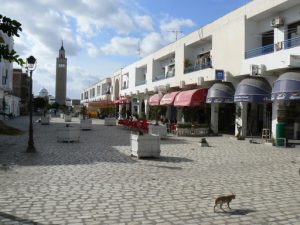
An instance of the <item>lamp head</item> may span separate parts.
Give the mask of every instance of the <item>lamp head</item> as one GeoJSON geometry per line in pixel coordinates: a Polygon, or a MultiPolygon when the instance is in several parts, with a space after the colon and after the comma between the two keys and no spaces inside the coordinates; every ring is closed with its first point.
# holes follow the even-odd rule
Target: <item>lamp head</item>
{"type": "Polygon", "coordinates": [[[31,56],[27,58],[26,61],[26,65],[28,69],[32,71],[35,70],[36,66],[36,60],[34,56],[31,56]]]}

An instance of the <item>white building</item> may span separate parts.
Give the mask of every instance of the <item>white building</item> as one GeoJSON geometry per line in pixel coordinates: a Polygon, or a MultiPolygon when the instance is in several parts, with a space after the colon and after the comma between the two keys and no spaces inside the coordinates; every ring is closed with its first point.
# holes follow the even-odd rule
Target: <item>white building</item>
{"type": "MultiPolygon", "coordinates": [[[[204,106],[205,110],[199,114],[199,118],[208,116],[212,130],[216,133],[228,132],[237,134],[240,126],[241,136],[260,135],[263,128],[272,130],[272,135],[276,138],[276,127],[278,123],[284,123],[286,127],[286,134],[289,138],[300,139],[299,128],[300,119],[299,115],[300,111],[300,16],[300,1],[290,0],[254,0],[169,45],[142,59],[117,71],[111,76],[112,92],[112,101],[124,96],[130,104],[120,106],[120,112],[122,107],[131,107],[131,111],[148,116],[149,112],[149,105],[165,105],[167,109],[166,116],[177,121],[184,121],[182,110],[184,106],[204,106]],[[210,108],[210,115],[205,111],[210,108]]],[[[94,85],[85,89],[81,94],[81,100],[85,103],[98,99],[95,93],[96,86],[94,85]]]]}
{"type": "MultiPolygon", "coordinates": [[[[12,95],[11,94],[13,90],[13,64],[9,62],[6,60],[1,59],[0,64],[0,76],[1,80],[0,85],[0,111],[1,111],[7,114],[13,114],[14,116],[18,116],[20,112],[19,111],[19,103],[20,99],[19,98],[12,95]]],[[[0,44],[3,45],[8,45],[10,50],[14,49],[13,48],[14,43],[13,38],[4,33],[0,30],[0,44]]]]}

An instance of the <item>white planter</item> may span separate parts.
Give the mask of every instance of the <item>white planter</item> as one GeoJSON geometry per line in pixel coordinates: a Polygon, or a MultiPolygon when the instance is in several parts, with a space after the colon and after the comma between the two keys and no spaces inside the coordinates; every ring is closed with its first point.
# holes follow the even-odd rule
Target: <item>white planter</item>
{"type": "Polygon", "coordinates": [[[161,137],[159,138],[166,138],[167,136],[167,127],[164,125],[156,125],[150,124],[149,127],[149,131],[148,129],[149,134],[158,135],[161,137]]]}
{"type": "Polygon", "coordinates": [[[104,125],[107,126],[116,126],[116,119],[114,118],[105,118],[104,121],[104,125]]]}
{"type": "Polygon", "coordinates": [[[72,120],[72,116],[70,115],[64,115],[65,121],[66,122],[71,122],[72,120]]]}
{"type": "Polygon", "coordinates": [[[57,131],[57,141],[60,142],[79,142],[80,138],[80,129],[77,127],[64,127],[62,128],[58,128],[57,131]]]}
{"type": "Polygon", "coordinates": [[[80,129],[83,130],[91,130],[92,128],[92,120],[90,119],[84,119],[80,120],[80,129]]]}
{"type": "Polygon", "coordinates": [[[41,124],[44,125],[49,125],[50,123],[50,115],[45,115],[47,116],[42,116],[41,119],[41,124]]]}
{"type": "Polygon", "coordinates": [[[64,119],[62,118],[64,118],[64,114],[62,113],[60,114],[60,118],[64,119]]]}
{"type": "Polygon", "coordinates": [[[150,135],[146,134],[142,135],[135,134],[131,134],[131,156],[136,156],[137,158],[144,157],[159,157],[160,155],[161,150],[160,149],[160,139],[159,135],[150,135]]]}
{"type": "Polygon", "coordinates": [[[203,136],[207,136],[209,132],[209,128],[177,128],[176,131],[177,136],[195,136],[199,137],[203,136]]]}

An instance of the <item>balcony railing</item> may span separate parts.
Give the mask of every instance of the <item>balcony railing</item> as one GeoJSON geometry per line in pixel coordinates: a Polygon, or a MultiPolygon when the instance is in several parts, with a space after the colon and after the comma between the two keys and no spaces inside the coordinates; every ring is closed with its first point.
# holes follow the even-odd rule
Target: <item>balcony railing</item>
{"type": "Polygon", "coordinates": [[[195,65],[185,68],[184,71],[185,75],[186,73],[190,73],[192,72],[201,70],[205,69],[210,68],[212,67],[212,63],[210,60],[209,62],[195,65]]]}
{"type": "Polygon", "coordinates": [[[286,49],[292,48],[295,47],[300,46],[300,36],[286,40],[282,42],[282,46],[286,49]]]}
{"type": "Polygon", "coordinates": [[[159,75],[155,76],[154,81],[157,81],[162,80],[167,78],[165,74],[161,74],[163,75],[159,75]]]}
{"type": "Polygon", "coordinates": [[[246,59],[255,57],[257,56],[269,54],[274,52],[274,50],[275,44],[272,44],[264,46],[257,48],[253,49],[246,52],[245,53],[245,57],[246,59]]]}
{"type": "Polygon", "coordinates": [[[155,76],[154,81],[154,82],[157,81],[170,78],[175,76],[175,71],[169,71],[165,74],[155,76]]]}
{"type": "Polygon", "coordinates": [[[246,52],[245,53],[245,59],[256,57],[262,55],[269,54],[274,52],[274,48],[277,51],[284,49],[287,49],[295,47],[300,46],[300,36],[298,37],[293,38],[280,42],[279,42],[276,44],[267,45],[265,46],[253,49],[246,52]]]}
{"type": "Polygon", "coordinates": [[[146,84],[146,80],[139,80],[141,81],[136,81],[135,86],[138,86],[146,84]]]}

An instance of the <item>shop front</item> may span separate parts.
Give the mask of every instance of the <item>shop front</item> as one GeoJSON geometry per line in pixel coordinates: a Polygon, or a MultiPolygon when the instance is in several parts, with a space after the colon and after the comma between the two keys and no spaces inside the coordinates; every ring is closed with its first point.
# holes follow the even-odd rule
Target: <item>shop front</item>
{"type": "Polygon", "coordinates": [[[216,134],[221,133],[230,134],[234,134],[235,122],[235,112],[234,95],[235,91],[233,85],[228,82],[224,82],[220,83],[215,83],[210,89],[209,87],[207,98],[205,102],[211,104],[211,127],[212,131],[216,134]]]}
{"type": "Polygon", "coordinates": [[[253,136],[262,136],[262,129],[271,129],[271,109],[270,104],[271,92],[271,88],[268,82],[263,78],[246,78],[239,83],[236,89],[234,97],[234,101],[236,104],[236,119],[235,123],[236,125],[235,134],[240,137],[253,136]]]}
{"type": "Polygon", "coordinates": [[[272,116],[272,135],[274,139],[281,138],[285,138],[290,141],[295,140],[300,140],[300,73],[294,72],[288,72],[283,74],[274,82],[272,90],[273,111],[272,116]]]}

